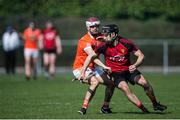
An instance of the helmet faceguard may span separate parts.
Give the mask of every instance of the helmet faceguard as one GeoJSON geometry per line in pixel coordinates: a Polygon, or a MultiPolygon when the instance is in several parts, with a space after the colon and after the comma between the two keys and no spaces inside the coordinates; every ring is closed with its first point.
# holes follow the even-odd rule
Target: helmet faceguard
{"type": "Polygon", "coordinates": [[[119,33],[119,29],[117,25],[113,24],[108,24],[110,25],[104,25],[102,28],[102,33],[105,34],[109,34],[113,33],[118,34],[119,33]]]}
{"type": "Polygon", "coordinates": [[[105,37],[106,35],[108,40],[107,41],[108,44],[112,44],[115,39],[117,38],[119,31],[119,29],[117,25],[113,24],[108,24],[110,25],[106,25],[102,27],[102,35],[103,33],[105,37]],[[112,38],[113,33],[114,35],[112,38]]]}
{"type": "Polygon", "coordinates": [[[94,17],[91,17],[87,19],[86,22],[86,26],[89,32],[92,36],[96,38],[99,33],[99,29],[100,21],[99,19],[94,17]]]}

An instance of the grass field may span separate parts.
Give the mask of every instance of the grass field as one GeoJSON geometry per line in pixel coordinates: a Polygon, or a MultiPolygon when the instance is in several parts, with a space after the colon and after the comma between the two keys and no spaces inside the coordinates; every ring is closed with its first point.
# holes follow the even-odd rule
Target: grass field
{"type": "Polygon", "coordinates": [[[87,114],[83,116],[78,114],[77,112],[80,108],[83,101],[84,94],[87,89],[87,85],[81,84],[78,82],[71,82],[72,76],[71,74],[60,74],[56,76],[54,80],[45,80],[43,76],[41,76],[36,80],[27,81],[24,79],[24,75],[7,76],[0,74],[0,118],[11,118],[26,119],[30,118],[41,119],[53,118],[88,119],[128,119],[146,119],[155,118],[159,119],[172,118],[180,118],[180,75],[176,74],[172,74],[165,76],[158,74],[145,74],[145,76],[149,81],[152,85],[155,91],[156,96],[161,103],[166,104],[169,108],[164,112],[154,112],[152,108],[151,104],[144,92],[143,89],[137,86],[130,86],[131,88],[143,102],[147,107],[151,113],[149,114],[144,114],[126,99],[120,90],[116,89],[113,97],[111,103],[113,114],[104,115],[99,112],[101,106],[103,101],[104,95],[104,86],[99,86],[96,94],[89,107],[87,114]]]}

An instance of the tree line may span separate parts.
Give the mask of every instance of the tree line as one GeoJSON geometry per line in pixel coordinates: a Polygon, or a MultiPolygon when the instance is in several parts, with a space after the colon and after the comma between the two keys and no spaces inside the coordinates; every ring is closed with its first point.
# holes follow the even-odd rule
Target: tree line
{"type": "Polygon", "coordinates": [[[154,18],[159,18],[174,21],[179,21],[180,19],[180,0],[0,0],[0,17],[5,17],[13,15],[17,15],[38,16],[61,17],[66,17],[70,16],[75,17],[79,17],[96,16],[105,18],[116,19],[124,19],[133,18],[141,20],[144,20],[154,18]]]}

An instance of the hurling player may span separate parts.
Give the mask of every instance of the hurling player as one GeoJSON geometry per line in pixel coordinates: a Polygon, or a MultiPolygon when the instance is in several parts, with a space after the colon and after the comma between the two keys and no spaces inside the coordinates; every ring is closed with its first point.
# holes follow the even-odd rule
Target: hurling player
{"type": "Polygon", "coordinates": [[[55,74],[55,66],[57,55],[60,55],[62,52],[62,48],[60,35],[59,35],[57,30],[55,28],[52,22],[51,21],[47,21],[45,25],[45,29],[43,31],[43,52],[44,50],[43,59],[44,63],[45,75],[46,79],[53,78],[53,77],[55,74]]]}
{"type": "MultiPolygon", "coordinates": [[[[93,75],[86,81],[83,82],[89,84],[89,87],[87,92],[86,93],[82,107],[78,112],[83,115],[86,114],[86,113],[89,103],[93,97],[97,88],[100,83],[107,85],[107,87],[105,93],[106,94],[107,94],[104,101],[103,107],[101,108],[101,112],[104,113],[110,113],[112,112],[109,107],[109,104],[111,96],[111,91],[114,91],[114,83],[110,80],[108,79],[106,74],[102,71],[99,69],[95,69],[94,67],[94,63],[91,63],[86,66],[83,65],[87,63],[87,61],[90,61],[96,57],[96,55],[93,49],[99,44],[99,42],[96,38],[100,35],[99,30],[100,23],[99,19],[94,17],[91,17],[86,20],[87,34],[84,35],[78,42],[76,55],[73,66],[73,73],[74,75],[78,80],[87,78],[88,76],[93,75]]],[[[110,68],[106,66],[98,60],[96,60],[96,63],[106,69],[110,70],[110,68]]]]}
{"type": "Polygon", "coordinates": [[[130,90],[127,83],[129,82],[133,85],[137,84],[143,88],[147,96],[148,96],[152,103],[154,110],[164,111],[167,107],[157,102],[156,98],[154,94],[152,86],[149,83],[144,77],[141,72],[137,69],[141,64],[142,63],[144,58],[144,54],[142,52],[133,42],[118,35],[119,31],[119,29],[117,25],[113,24],[109,24],[102,27],[103,37],[106,42],[98,46],[95,50],[97,54],[104,54],[106,66],[110,67],[112,71],[111,76],[114,80],[115,85],[116,87],[121,89],[132,103],[133,103],[138,107],[144,112],[147,112],[141,102],[137,98],[130,90]],[[134,63],[130,63],[131,54],[131,53],[138,58],[137,59],[134,63]]]}

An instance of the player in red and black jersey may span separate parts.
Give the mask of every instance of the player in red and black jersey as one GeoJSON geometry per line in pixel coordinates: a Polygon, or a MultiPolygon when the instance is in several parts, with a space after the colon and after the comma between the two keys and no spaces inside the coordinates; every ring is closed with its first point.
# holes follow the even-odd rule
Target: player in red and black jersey
{"type": "Polygon", "coordinates": [[[138,99],[130,90],[127,83],[128,82],[134,85],[136,84],[142,86],[153,105],[155,111],[156,110],[164,111],[167,107],[158,103],[154,94],[152,86],[149,83],[140,72],[137,68],[140,66],[143,61],[144,57],[144,55],[142,52],[133,42],[118,35],[119,30],[117,25],[111,24],[110,25],[106,25],[102,27],[103,37],[106,42],[98,46],[95,50],[97,54],[104,54],[106,66],[110,67],[112,71],[111,75],[114,80],[116,87],[122,89],[123,91],[129,99],[129,100],[135,104],[140,108],[143,110],[143,106],[141,102],[138,99]],[[132,64],[130,61],[131,53],[133,53],[137,58],[136,62],[132,64]]]}
{"type": "Polygon", "coordinates": [[[59,36],[57,31],[54,27],[52,22],[51,21],[47,21],[45,27],[46,25],[46,27],[43,32],[43,45],[44,53],[43,57],[44,61],[45,75],[46,78],[49,79],[49,77],[53,77],[55,73],[55,64],[57,55],[61,54],[62,50],[61,41],[60,36],[59,36]]]}

